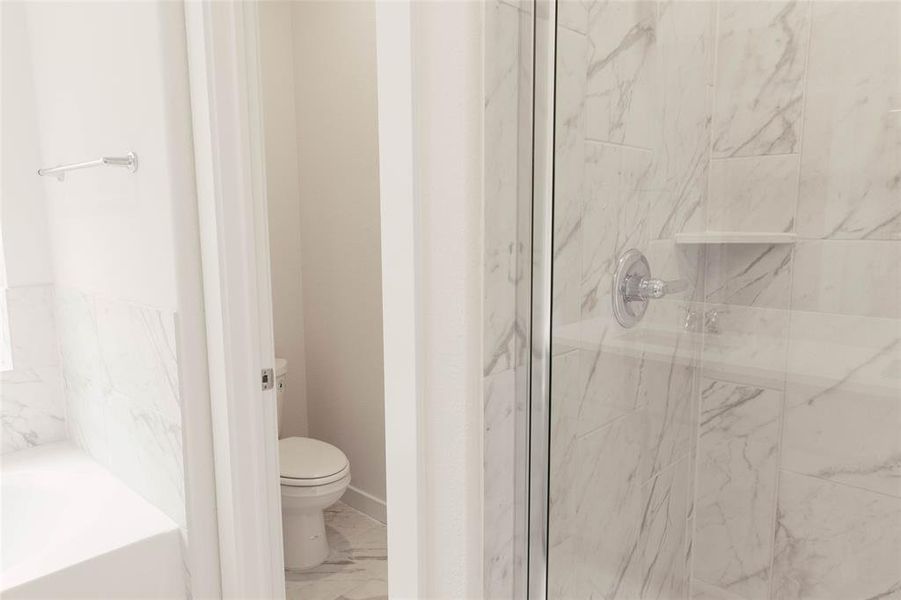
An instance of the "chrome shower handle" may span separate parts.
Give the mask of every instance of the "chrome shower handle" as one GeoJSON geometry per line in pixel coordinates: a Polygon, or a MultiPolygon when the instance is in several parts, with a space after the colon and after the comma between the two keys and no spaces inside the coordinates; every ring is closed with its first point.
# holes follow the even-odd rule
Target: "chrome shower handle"
{"type": "Polygon", "coordinates": [[[667,281],[655,278],[639,277],[629,277],[626,283],[626,291],[629,296],[635,299],[658,299],[668,295],[679,293],[688,289],[688,282],[685,280],[677,280],[667,281]]]}
{"type": "Polygon", "coordinates": [[[637,324],[645,314],[650,300],[685,291],[689,288],[689,282],[683,279],[667,281],[651,277],[650,266],[644,255],[638,249],[630,249],[619,258],[612,288],[613,313],[618,323],[624,327],[629,328],[637,324]]]}

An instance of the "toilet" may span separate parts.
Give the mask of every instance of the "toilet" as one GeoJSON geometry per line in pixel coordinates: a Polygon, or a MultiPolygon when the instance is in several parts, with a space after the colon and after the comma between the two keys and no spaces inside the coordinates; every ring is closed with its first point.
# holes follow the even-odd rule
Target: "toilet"
{"type": "MultiPolygon", "coordinates": [[[[285,568],[297,570],[309,569],[323,563],[329,554],[329,545],[326,537],[323,511],[337,501],[344,493],[350,482],[350,467],[348,459],[340,449],[328,443],[306,437],[289,437],[279,440],[279,455],[285,568]]],[[[277,405],[279,431],[281,435],[287,368],[287,362],[283,359],[276,359],[277,405]]]]}

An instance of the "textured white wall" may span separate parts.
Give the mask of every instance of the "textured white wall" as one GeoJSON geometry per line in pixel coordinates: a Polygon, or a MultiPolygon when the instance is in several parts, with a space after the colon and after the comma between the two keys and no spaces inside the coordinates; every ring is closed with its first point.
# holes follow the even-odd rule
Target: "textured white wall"
{"type": "Polygon", "coordinates": [[[261,67],[265,140],[267,197],[269,216],[269,233],[275,349],[276,356],[288,361],[288,376],[281,436],[308,435],[308,415],[306,395],[306,364],[303,319],[304,309],[302,278],[301,207],[298,172],[298,144],[295,114],[295,95],[292,10],[290,2],[272,1],[259,3],[261,67]]]}
{"type": "Polygon", "coordinates": [[[447,2],[413,3],[412,14],[415,134],[417,191],[420,210],[420,262],[422,421],[423,469],[425,473],[423,563],[424,573],[423,598],[479,598],[482,594],[482,435],[481,352],[482,330],[482,7],[480,3],[447,2]]]}

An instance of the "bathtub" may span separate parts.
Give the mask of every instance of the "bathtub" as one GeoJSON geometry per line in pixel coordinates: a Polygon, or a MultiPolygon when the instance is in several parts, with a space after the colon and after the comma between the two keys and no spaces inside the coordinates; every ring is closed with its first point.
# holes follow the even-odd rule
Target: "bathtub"
{"type": "Polygon", "coordinates": [[[5,600],[21,598],[185,598],[185,591],[180,534],[174,522],[123,484],[81,451],[67,443],[56,443],[3,455],[0,470],[0,594],[5,600]]]}

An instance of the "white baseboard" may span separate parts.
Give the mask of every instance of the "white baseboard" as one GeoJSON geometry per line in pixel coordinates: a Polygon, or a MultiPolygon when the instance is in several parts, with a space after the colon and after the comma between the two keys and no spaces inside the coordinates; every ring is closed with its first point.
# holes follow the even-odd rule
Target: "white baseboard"
{"type": "Polygon", "coordinates": [[[385,501],[377,498],[369,494],[350,485],[342,496],[341,501],[353,508],[384,524],[387,520],[387,510],[385,501]]]}

